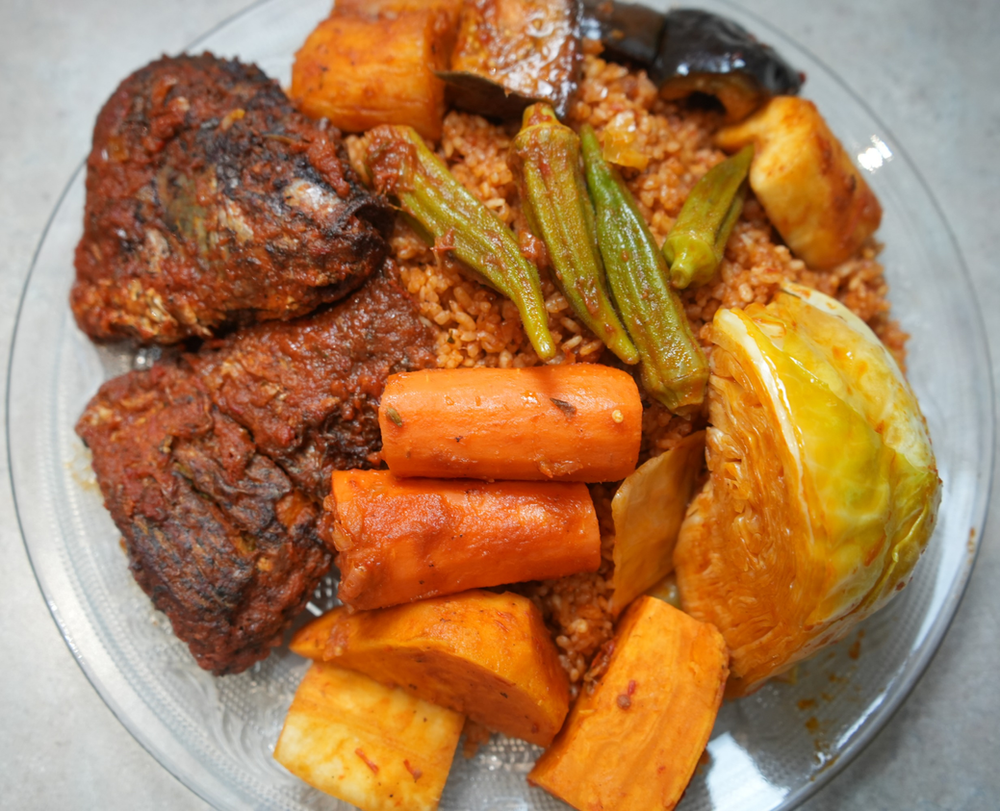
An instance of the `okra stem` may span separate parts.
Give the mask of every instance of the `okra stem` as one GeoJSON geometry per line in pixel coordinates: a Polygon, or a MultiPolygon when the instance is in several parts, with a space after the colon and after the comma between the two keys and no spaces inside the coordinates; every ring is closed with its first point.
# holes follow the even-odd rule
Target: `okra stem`
{"type": "Polygon", "coordinates": [[[691,284],[703,284],[709,281],[724,257],[726,243],[741,212],[745,195],[745,181],[754,153],[753,145],[748,145],[739,152],[718,164],[702,177],[690,193],[663,247],[663,253],[670,267],[670,279],[675,288],[682,289],[691,284]]]}
{"type": "Polygon", "coordinates": [[[553,266],[556,282],[577,316],[613,352],[626,363],[633,364],[639,362],[639,354],[616,313],[608,292],[604,266],[597,245],[595,217],[583,173],[579,138],[573,130],[561,124],[550,106],[542,103],[526,108],[522,129],[511,145],[509,162],[518,182],[522,210],[532,231],[544,241],[553,266]]]}
{"type": "Polygon", "coordinates": [[[617,171],[604,160],[598,140],[592,128],[585,125],[580,134],[588,188],[595,204],[598,241],[611,290],[625,325],[641,356],[641,375],[644,386],[654,397],[676,413],[686,413],[697,409],[703,401],[708,378],[708,363],[696,340],[682,304],[668,282],[666,262],[632,196],[617,171]]]}
{"type": "Polygon", "coordinates": [[[537,355],[543,360],[549,360],[556,355],[556,346],[548,327],[548,318],[537,268],[522,256],[513,233],[451,174],[444,162],[433,153],[411,127],[384,125],[370,131],[365,160],[377,191],[396,197],[404,212],[414,219],[432,237],[436,247],[448,250],[487,280],[497,290],[511,299],[520,313],[525,330],[537,355]]]}

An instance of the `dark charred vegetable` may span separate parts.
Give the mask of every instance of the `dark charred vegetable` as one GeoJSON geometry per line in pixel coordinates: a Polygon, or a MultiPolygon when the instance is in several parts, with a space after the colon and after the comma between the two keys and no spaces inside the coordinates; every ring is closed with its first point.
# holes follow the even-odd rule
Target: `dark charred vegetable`
{"type": "Polygon", "coordinates": [[[580,0],[467,0],[462,8],[457,41],[452,56],[450,70],[437,72],[449,85],[449,95],[455,105],[474,112],[492,117],[517,117],[530,103],[542,101],[550,104],[561,118],[567,113],[569,101],[576,89],[582,58],[580,39],[580,0]]]}
{"type": "Polygon", "coordinates": [[[695,411],[703,401],[708,378],[708,363],[694,336],[682,304],[669,284],[665,260],[632,196],[617,171],[604,160],[600,144],[592,128],[585,126],[580,134],[588,188],[595,204],[598,241],[605,264],[609,285],[626,327],[640,353],[642,381],[647,391],[676,414],[695,411]]]}
{"type": "Polygon", "coordinates": [[[700,285],[709,281],[723,258],[727,241],[742,210],[746,189],[745,182],[754,153],[753,145],[748,145],[739,152],[718,164],[702,177],[689,194],[676,221],[663,246],[663,253],[670,267],[670,280],[675,288],[682,289],[693,283],[700,285]]]}
{"type": "Polygon", "coordinates": [[[616,2],[609,0],[583,0],[583,15],[581,23],[581,33],[586,38],[601,41],[604,47],[603,56],[611,61],[630,63],[649,69],[656,60],[666,24],[666,16],[661,12],[638,3],[616,2]]]}
{"type": "Polygon", "coordinates": [[[745,29],[733,21],[708,12],[692,9],[677,9],[667,14],[667,25],[652,72],[653,79],[659,83],[661,96],[670,99],[685,97],[696,91],[716,96],[726,109],[728,122],[742,120],[772,95],[794,95],[799,91],[802,81],[798,72],[793,69],[769,46],[759,42],[745,29]]]}
{"type": "Polygon", "coordinates": [[[769,46],[761,43],[736,22],[708,12],[694,9],[675,9],[663,15],[642,5],[601,0],[584,0],[583,34],[601,40],[608,59],[632,63],[646,69],[651,79],[658,84],[662,98],[679,99],[698,93],[713,95],[723,104],[728,123],[742,120],[772,95],[795,95],[801,87],[802,77],[769,46]]]}
{"type": "Polygon", "coordinates": [[[537,269],[522,256],[512,232],[454,178],[443,161],[434,154],[411,127],[384,125],[369,131],[365,162],[376,189],[397,199],[401,207],[419,226],[425,237],[430,237],[438,250],[448,250],[482,276],[489,284],[512,300],[521,315],[525,330],[538,356],[545,361],[555,356],[556,348],[550,332],[537,269]]]}
{"type": "Polygon", "coordinates": [[[447,86],[447,98],[454,107],[498,119],[506,120],[518,118],[527,107],[540,100],[506,88],[503,84],[476,73],[450,70],[436,72],[437,77],[443,80],[447,86]]]}
{"type": "Polygon", "coordinates": [[[545,104],[535,104],[525,111],[523,128],[511,145],[509,162],[518,182],[523,212],[533,232],[543,239],[555,271],[555,279],[576,314],[607,347],[626,363],[633,364],[639,362],[639,355],[614,309],[607,290],[604,267],[597,245],[595,217],[583,173],[579,138],[573,130],[559,123],[552,108],[545,104]]]}

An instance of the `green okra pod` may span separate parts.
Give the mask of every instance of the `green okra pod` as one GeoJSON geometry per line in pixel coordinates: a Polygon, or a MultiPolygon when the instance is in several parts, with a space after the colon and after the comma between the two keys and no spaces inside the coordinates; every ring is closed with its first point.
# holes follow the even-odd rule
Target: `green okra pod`
{"type": "Polygon", "coordinates": [[[608,293],[604,266],[597,245],[595,216],[583,173],[579,138],[573,130],[559,122],[552,108],[548,104],[540,103],[528,107],[524,113],[522,129],[510,146],[509,163],[518,182],[522,210],[532,231],[544,241],[555,273],[555,280],[575,313],[594,334],[625,363],[636,364],[640,357],[620,320],[608,293]]]}
{"type": "Polygon", "coordinates": [[[382,125],[369,132],[365,162],[375,187],[379,192],[396,197],[403,211],[417,223],[438,249],[449,250],[516,305],[529,340],[540,359],[549,360],[556,355],[556,346],[548,327],[548,318],[537,268],[522,256],[513,233],[451,174],[444,162],[433,153],[414,130],[409,126],[382,125]]]}
{"type": "Polygon", "coordinates": [[[675,288],[682,289],[691,284],[704,284],[709,281],[724,257],[725,247],[733,228],[741,213],[746,192],[745,182],[754,153],[753,145],[749,145],[709,170],[693,188],[663,246],[663,252],[670,268],[670,279],[675,288]]]}
{"type": "Polygon", "coordinates": [[[592,128],[585,125],[580,134],[588,188],[595,204],[598,241],[605,265],[608,282],[625,325],[641,356],[641,375],[644,386],[654,397],[676,413],[686,413],[697,409],[704,400],[709,371],[707,360],[696,340],[682,304],[669,284],[665,260],[632,196],[617,171],[604,160],[598,140],[592,128]]]}

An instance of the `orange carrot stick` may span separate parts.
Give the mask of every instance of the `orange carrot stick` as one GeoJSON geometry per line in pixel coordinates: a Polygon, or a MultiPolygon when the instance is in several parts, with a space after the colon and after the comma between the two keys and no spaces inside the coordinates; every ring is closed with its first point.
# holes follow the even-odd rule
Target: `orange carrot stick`
{"type": "Polygon", "coordinates": [[[635,469],[640,445],[642,410],[638,389],[632,377],[621,370],[593,363],[523,369],[487,369],[429,370],[390,376],[382,397],[379,418],[383,442],[383,458],[396,476],[465,477],[488,479],[538,480],[598,482],[621,480],[635,469]]]}
{"type": "Polygon", "coordinates": [[[396,479],[389,471],[336,471],[332,478],[332,491],[323,504],[329,512],[341,576],[338,595],[343,602],[358,609],[373,609],[466,590],[597,570],[601,559],[598,523],[589,491],[584,484],[508,482],[489,483],[471,480],[396,479]]]}

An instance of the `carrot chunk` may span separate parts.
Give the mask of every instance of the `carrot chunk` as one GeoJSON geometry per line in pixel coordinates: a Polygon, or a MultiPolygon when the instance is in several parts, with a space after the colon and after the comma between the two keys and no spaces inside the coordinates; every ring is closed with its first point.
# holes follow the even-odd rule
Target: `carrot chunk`
{"type": "Polygon", "coordinates": [[[352,471],[334,472],[331,493],[324,502],[341,576],[338,594],[341,601],[357,609],[373,609],[474,588],[562,576],[597,569],[600,564],[600,535],[592,500],[586,485],[567,483],[489,482],[458,480],[397,479],[388,471],[352,471]]]}
{"type": "Polygon", "coordinates": [[[620,370],[592,363],[520,369],[490,369],[429,370],[393,375],[388,379],[379,410],[384,459],[396,476],[463,477],[493,479],[600,482],[621,480],[635,469],[641,440],[642,406],[634,378],[620,370]]]}
{"type": "Polygon", "coordinates": [[[291,641],[292,651],[364,673],[386,685],[398,686],[413,696],[459,712],[495,731],[544,746],[550,744],[567,715],[569,700],[568,678],[559,661],[559,655],[537,607],[529,599],[509,592],[501,594],[475,590],[381,610],[352,612],[340,606],[301,629],[291,641]]]}
{"type": "Polygon", "coordinates": [[[596,809],[607,811],[673,809],[681,797],[709,740],[728,676],[728,652],[720,634],[711,624],[701,623],[661,601],[648,596],[637,599],[623,617],[615,637],[606,672],[593,694],[582,694],[552,746],[541,756],[528,778],[532,784],[540,786],[581,811],[596,809]]]}

